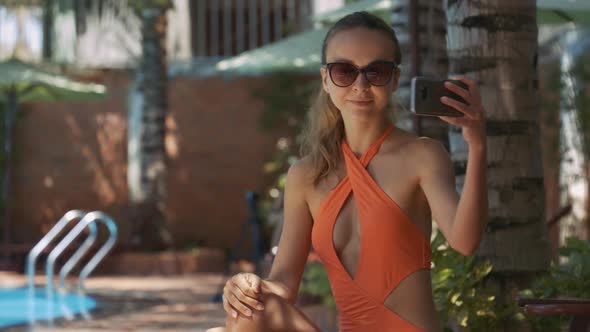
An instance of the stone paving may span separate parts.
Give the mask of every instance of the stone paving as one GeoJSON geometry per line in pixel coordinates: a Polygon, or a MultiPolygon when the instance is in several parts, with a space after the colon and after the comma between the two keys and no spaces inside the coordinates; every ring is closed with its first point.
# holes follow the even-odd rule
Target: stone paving
{"type": "MultiPolygon", "coordinates": [[[[218,291],[219,287],[227,278],[221,274],[200,273],[191,275],[173,276],[153,276],[139,277],[117,276],[98,276],[87,279],[86,286],[88,293],[94,295],[102,305],[100,310],[92,313],[93,319],[89,320],[56,321],[53,328],[39,322],[32,330],[28,326],[2,329],[7,332],[28,331],[82,332],[87,331],[173,331],[181,332],[190,331],[204,331],[209,328],[224,325],[225,317],[221,304],[211,302],[211,297],[218,291]]],[[[321,326],[333,325],[321,307],[312,306],[301,309],[321,326]]],[[[26,284],[22,275],[0,273],[0,287],[17,287],[26,284]]]]}

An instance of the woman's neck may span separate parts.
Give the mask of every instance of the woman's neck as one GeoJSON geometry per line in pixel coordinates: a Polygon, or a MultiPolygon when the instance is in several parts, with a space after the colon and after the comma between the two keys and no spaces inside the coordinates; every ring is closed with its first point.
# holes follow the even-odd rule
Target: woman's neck
{"type": "Polygon", "coordinates": [[[366,152],[373,143],[378,140],[378,139],[391,124],[390,120],[384,120],[379,122],[367,123],[360,123],[356,122],[352,123],[344,123],[346,141],[351,150],[359,157],[366,152]]]}

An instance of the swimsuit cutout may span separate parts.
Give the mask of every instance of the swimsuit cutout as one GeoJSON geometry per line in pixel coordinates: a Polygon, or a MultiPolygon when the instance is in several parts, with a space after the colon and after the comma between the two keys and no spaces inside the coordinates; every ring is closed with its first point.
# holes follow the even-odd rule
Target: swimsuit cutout
{"type": "Polygon", "coordinates": [[[345,141],[341,144],[346,166],[347,174],[320,204],[313,224],[312,235],[313,247],[326,268],[339,313],[339,328],[341,332],[375,331],[419,332],[423,330],[399,316],[384,305],[389,295],[406,277],[419,270],[430,269],[430,244],[422,233],[401,209],[378,185],[365,169],[393,128],[391,125],[377,141],[373,143],[359,161],[345,141]],[[335,250],[333,240],[333,231],[339,213],[351,193],[353,193],[360,225],[360,252],[356,271],[354,277],[349,274],[342,264],[335,250]]]}

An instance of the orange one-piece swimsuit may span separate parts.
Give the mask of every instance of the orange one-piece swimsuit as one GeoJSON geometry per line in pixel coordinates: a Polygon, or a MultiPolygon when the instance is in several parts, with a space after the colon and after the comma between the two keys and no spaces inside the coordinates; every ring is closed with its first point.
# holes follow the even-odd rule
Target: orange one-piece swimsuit
{"type": "Polygon", "coordinates": [[[341,145],[346,166],[347,174],[320,204],[314,220],[312,232],[312,245],[326,268],[339,314],[339,328],[341,332],[380,331],[413,332],[422,330],[398,315],[384,305],[388,296],[400,283],[406,277],[419,270],[430,269],[431,246],[423,234],[392,199],[382,190],[366,170],[369,163],[393,128],[391,125],[369,148],[359,160],[344,140],[341,145]],[[351,193],[353,193],[360,225],[360,252],[357,268],[354,276],[349,275],[337,255],[333,241],[333,231],[339,213],[351,193]]]}

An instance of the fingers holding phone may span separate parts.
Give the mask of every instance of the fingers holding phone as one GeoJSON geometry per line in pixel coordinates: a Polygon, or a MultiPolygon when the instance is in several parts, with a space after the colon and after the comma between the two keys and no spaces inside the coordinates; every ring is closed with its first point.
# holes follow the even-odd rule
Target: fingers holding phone
{"type": "Polygon", "coordinates": [[[462,102],[447,96],[441,96],[441,102],[461,112],[469,118],[472,119],[476,119],[481,116],[481,98],[476,83],[472,80],[464,76],[454,76],[454,81],[448,80],[444,82],[444,87],[455,94],[461,97],[462,102]],[[453,83],[458,81],[463,83],[463,87],[458,85],[453,83]]]}
{"type": "Polygon", "coordinates": [[[445,87],[445,83],[450,80],[443,80],[427,77],[414,77],[411,82],[411,110],[415,115],[422,116],[435,116],[462,117],[464,113],[450,105],[443,103],[440,97],[446,97],[451,98],[459,102],[464,103],[465,101],[462,97],[465,93],[467,85],[460,81],[449,81],[458,86],[462,86],[459,94],[445,87]]]}
{"type": "Polygon", "coordinates": [[[483,119],[483,108],[481,105],[481,99],[478,87],[475,81],[464,76],[452,76],[453,80],[446,80],[443,84],[445,88],[454,94],[461,97],[461,101],[447,96],[441,96],[440,100],[444,104],[462,113],[465,117],[459,121],[454,121],[458,119],[450,119],[443,115],[441,119],[456,125],[465,126],[470,121],[477,121],[483,119]],[[461,85],[454,83],[461,82],[461,85]]]}
{"type": "Polygon", "coordinates": [[[464,76],[453,76],[452,79],[440,80],[440,79],[425,77],[416,77],[412,79],[411,92],[411,110],[415,115],[424,116],[435,116],[446,122],[463,128],[463,135],[467,142],[475,144],[479,146],[485,145],[485,123],[484,112],[478,87],[476,82],[464,76]]]}
{"type": "Polygon", "coordinates": [[[463,113],[464,117],[460,118],[456,118],[441,116],[440,118],[448,123],[462,127],[463,136],[467,143],[472,147],[481,148],[485,148],[486,144],[486,127],[485,114],[478,86],[476,82],[464,76],[453,76],[453,80],[462,82],[467,87],[463,89],[452,84],[445,83],[445,88],[462,97],[465,102],[461,103],[447,98],[441,98],[441,102],[463,113]]]}

